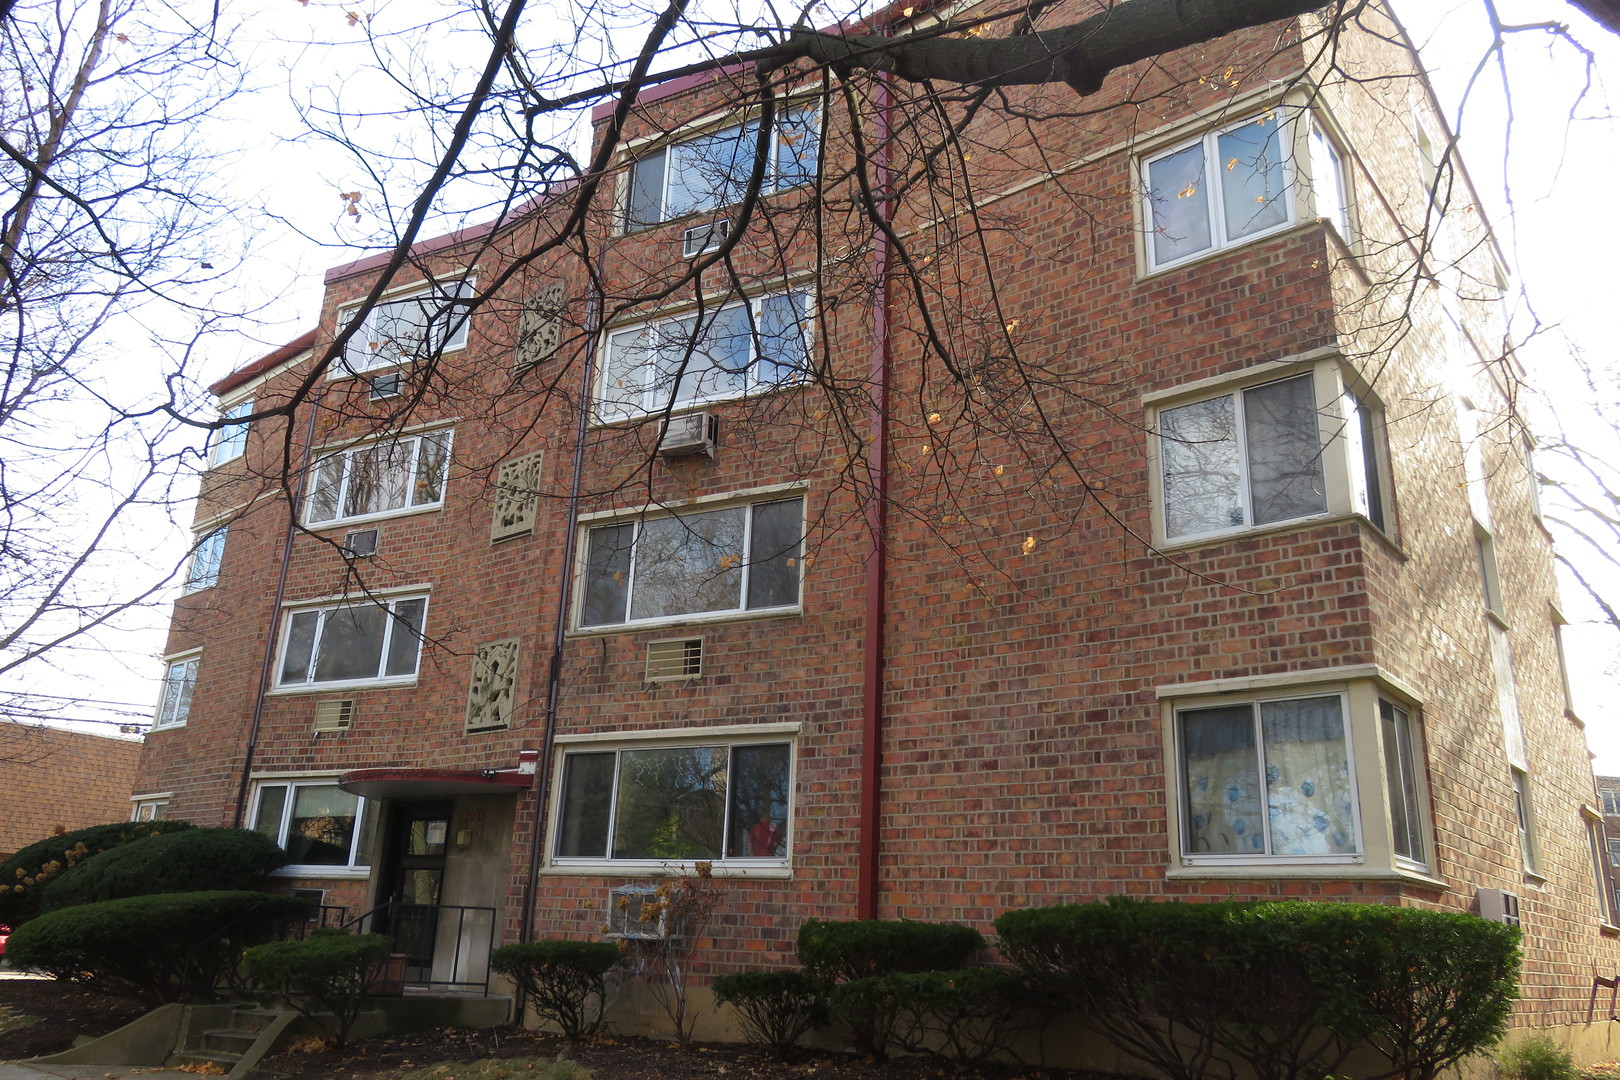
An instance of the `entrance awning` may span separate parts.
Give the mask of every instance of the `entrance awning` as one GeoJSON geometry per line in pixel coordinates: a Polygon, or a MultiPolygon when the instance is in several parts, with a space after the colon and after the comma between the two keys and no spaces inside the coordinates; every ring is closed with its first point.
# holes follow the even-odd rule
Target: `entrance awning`
{"type": "Polygon", "coordinates": [[[532,785],[534,777],[516,770],[465,771],[421,768],[375,768],[351,771],[340,776],[338,784],[341,790],[370,799],[393,798],[438,798],[462,795],[494,795],[513,794],[532,785]]]}

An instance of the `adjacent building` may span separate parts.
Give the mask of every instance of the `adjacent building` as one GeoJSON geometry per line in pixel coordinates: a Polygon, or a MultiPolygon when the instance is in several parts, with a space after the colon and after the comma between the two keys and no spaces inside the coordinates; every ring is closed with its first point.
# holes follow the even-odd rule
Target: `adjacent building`
{"type": "MultiPolygon", "coordinates": [[[[711,971],[788,964],[804,918],[903,917],[987,924],[1007,908],[1126,894],[1159,898],[1304,897],[1475,911],[1525,929],[1524,1025],[1584,1022],[1592,975],[1619,965],[1599,810],[1580,723],[1565,696],[1552,565],[1514,395],[1525,374],[1503,344],[1501,258],[1399,26],[1370,10],[1326,51],[1315,20],[1260,27],[1123,72],[1085,100],[1065,86],[1017,88],[947,139],[940,119],[965,106],[896,81],[841,82],[790,68],[761,102],[750,71],[701,75],[644,93],[621,130],[611,107],[595,118],[615,162],[586,213],[574,214],[584,181],[498,222],[419,244],[363,317],[387,256],[333,268],[314,330],[213,386],[225,416],[260,418],[221,432],[198,500],[196,553],[170,636],[167,683],[137,780],[137,812],[263,829],[293,855],[285,880],[353,914],[412,904],[418,979],[476,983],[490,942],[626,930],[618,901],[661,876],[710,861],[729,891],[701,960],[711,971]]],[[[936,17],[905,8],[899,31],[936,17]]]]}

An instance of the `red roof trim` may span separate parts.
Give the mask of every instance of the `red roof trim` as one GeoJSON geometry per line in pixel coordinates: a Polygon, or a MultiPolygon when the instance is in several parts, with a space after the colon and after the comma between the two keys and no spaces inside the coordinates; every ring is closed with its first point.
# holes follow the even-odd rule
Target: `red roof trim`
{"type": "Polygon", "coordinates": [[[312,328],[269,354],[250,363],[211,385],[209,390],[217,396],[223,396],[261,375],[292,360],[313,346],[317,331],[312,328]]]}

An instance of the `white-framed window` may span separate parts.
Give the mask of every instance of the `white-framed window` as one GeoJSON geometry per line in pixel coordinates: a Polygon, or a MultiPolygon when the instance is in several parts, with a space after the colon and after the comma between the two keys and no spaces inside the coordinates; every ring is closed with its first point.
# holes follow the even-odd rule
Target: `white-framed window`
{"type": "Polygon", "coordinates": [[[170,660],[167,664],[160,700],[153,726],[154,730],[181,726],[187,722],[201,656],[195,653],[185,657],[170,660]]]}
{"type": "MultiPolygon", "coordinates": [[[[759,119],[701,133],[639,153],[630,164],[624,200],[624,230],[630,231],[732,205],[741,200],[753,173],[759,136],[759,119]]],[[[819,110],[814,105],[785,108],[779,112],[771,138],[760,191],[766,195],[813,182],[817,173],[819,110]]]]}
{"type": "Polygon", "coordinates": [[[1603,813],[1608,816],[1620,816],[1620,792],[1612,791],[1601,792],[1600,798],[1603,813]]]}
{"type": "MultiPolygon", "coordinates": [[[[422,359],[465,346],[467,339],[469,312],[467,301],[474,292],[471,281],[461,279],[426,285],[404,294],[381,301],[374,306],[346,345],[342,362],[334,367],[334,375],[355,374],[422,359]]],[[[351,311],[340,314],[340,322],[348,324],[354,319],[351,311]]]]}
{"type": "Polygon", "coordinates": [[[1173,876],[1234,876],[1247,874],[1334,877],[1429,875],[1433,846],[1427,802],[1423,750],[1415,706],[1386,689],[1389,680],[1373,664],[1245,679],[1199,681],[1157,688],[1166,712],[1173,876]]]}
{"type": "Polygon", "coordinates": [[[168,814],[169,796],[165,795],[150,795],[133,797],[131,801],[131,821],[142,822],[167,819],[168,814]]]}
{"type": "Polygon", "coordinates": [[[597,416],[603,421],[659,413],[665,410],[736,398],[802,380],[809,370],[811,294],[802,290],[770,294],[718,305],[699,313],[657,318],[608,332],[597,398],[597,416]]]}
{"type": "Polygon", "coordinates": [[[1608,861],[1611,866],[1620,867],[1620,839],[1607,839],[1603,842],[1608,856],[1608,861]]]}
{"type": "Polygon", "coordinates": [[[1608,860],[1604,859],[1605,847],[1604,825],[1601,816],[1593,812],[1589,806],[1583,806],[1581,810],[1588,838],[1595,891],[1601,922],[1606,926],[1613,926],[1615,922],[1615,899],[1612,872],[1614,850],[1610,846],[1608,860]]]}
{"type": "Polygon", "coordinates": [[[284,620],[277,683],[279,689],[397,683],[414,681],[418,667],[427,599],[425,595],[385,598],[327,606],[291,610],[284,620]]]}
{"type": "Polygon", "coordinates": [[[1416,866],[1428,865],[1424,828],[1427,819],[1424,779],[1421,768],[1422,756],[1417,746],[1415,725],[1409,711],[1402,706],[1385,698],[1379,698],[1379,711],[1393,850],[1396,857],[1416,866]]]}
{"type": "Polygon", "coordinates": [[[365,868],[371,865],[375,814],[370,804],[361,797],[342,791],[332,779],[306,782],[260,782],[256,788],[252,827],[287,851],[290,863],[280,873],[315,872],[365,868]]]}
{"type": "Polygon", "coordinates": [[[217,583],[228,530],[227,526],[221,526],[207,532],[197,541],[188,564],[183,590],[186,594],[212,587],[217,583]]]}
{"type": "Polygon", "coordinates": [[[1143,156],[1139,162],[1146,270],[1155,272],[1279,232],[1312,216],[1328,220],[1348,240],[1351,235],[1351,195],[1345,155],[1321,120],[1301,104],[1283,104],[1199,134],[1143,156]]]}
{"type": "Polygon", "coordinates": [[[317,460],[306,505],[306,523],[315,526],[364,520],[441,507],[450,459],[451,431],[442,429],[387,441],[367,444],[328,454],[317,460]]]}
{"type": "Polygon", "coordinates": [[[793,781],[793,741],[790,734],[710,731],[696,737],[629,738],[615,742],[591,741],[565,746],[558,765],[556,824],[551,844],[554,864],[619,864],[652,868],[696,860],[743,868],[785,866],[789,856],[793,781]]]}
{"type": "Polygon", "coordinates": [[[1475,534],[1476,562],[1480,578],[1481,596],[1487,612],[1499,619],[1505,619],[1506,613],[1504,608],[1500,576],[1493,535],[1484,527],[1476,523],[1475,534]]]}
{"type": "Polygon", "coordinates": [[[1336,363],[1266,365],[1257,377],[1210,380],[1220,391],[1153,393],[1160,535],[1165,543],[1190,541],[1333,514],[1357,513],[1387,532],[1392,522],[1381,410],[1369,395],[1350,389],[1348,376],[1336,363]]]}
{"type": "MultiPolygon", "coordinates": [[[[245,449],[249,427],[248,423],[236,422],[219,428],[214,434],[210,460],[210,465],[218,465],[242,455],[245,449]]],[[[239,421],[253,412],[253,399],[247,399],[222,410],[222,419],[229,421],[239,421]]]]}
{"type": "Polygon", "coordinates": [[[1540,859],[1535,809],[1528,771],[1517,767],[1510,767],[1516,829],[1524,872],[1529,875],[1540,876],[1540,859]]]}
{"type": "Polygon", "coordinates": [[[578,626],[587,628],[681,620],[693,616],[716,616],[795,609],[799,605],[804,524],[804,498],[795,496],[711,509],[698,508],[593,526],[587,528],[578,626]]]}

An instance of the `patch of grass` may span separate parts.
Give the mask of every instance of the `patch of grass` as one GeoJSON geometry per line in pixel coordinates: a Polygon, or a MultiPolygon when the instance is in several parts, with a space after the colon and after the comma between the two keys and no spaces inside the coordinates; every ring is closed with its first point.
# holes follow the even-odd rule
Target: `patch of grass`
{"type": "Polygon", "coordinates": [[[507,1080],[514,1077],[523,1080],[592,1080],[592,1072],[573,1060],[538,1057],[521,1057],[506,1059],[491,1059],[467,1063],[444,1063],[397,1074],[397,1080],[507,1080]]]}

